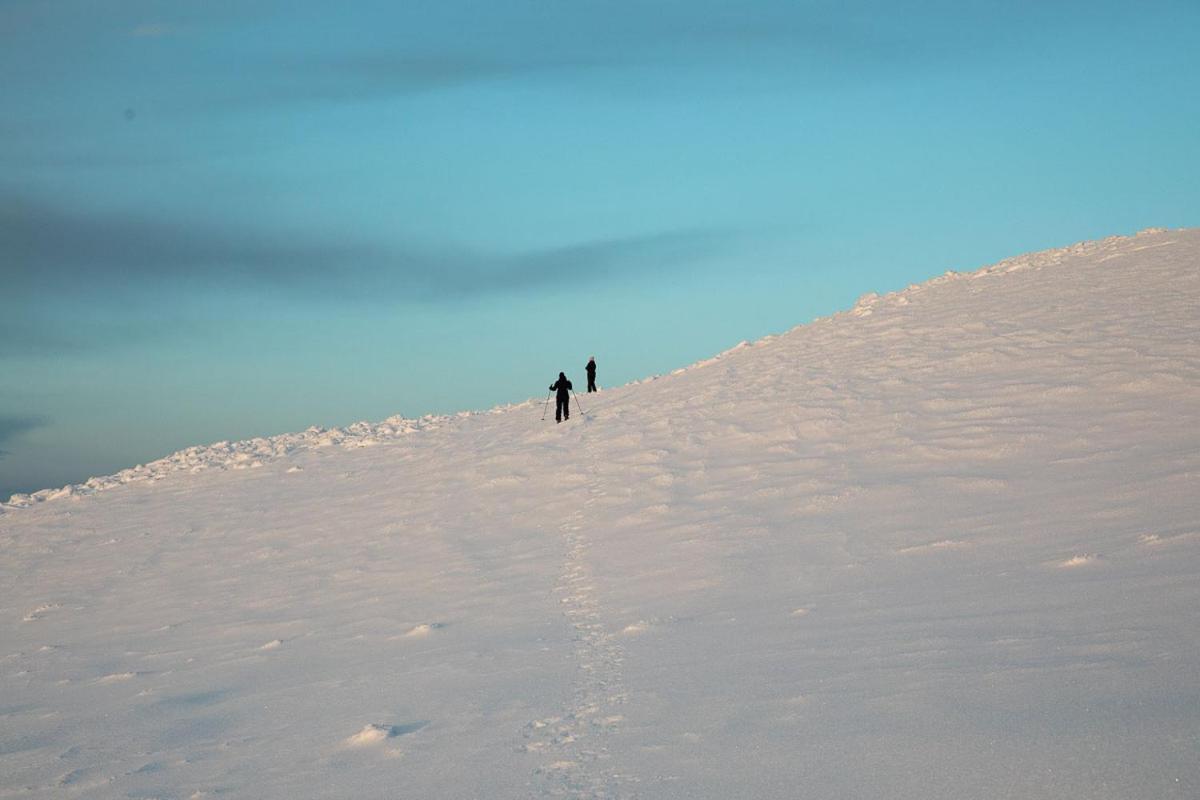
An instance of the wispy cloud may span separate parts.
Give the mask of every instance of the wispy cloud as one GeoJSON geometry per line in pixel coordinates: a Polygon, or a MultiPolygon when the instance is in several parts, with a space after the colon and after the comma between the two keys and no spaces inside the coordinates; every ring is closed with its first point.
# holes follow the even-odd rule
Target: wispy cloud
{"type": "MultiPolygon", "coordinates": [[[[638,69],[640,80],[618,84],[634,94],[681,67],[693,73],[698,66],[717,70],[736,68],[746,77],[745,64],[770,56],[770,68],[757,70],[758,79],[772,86],[819,74],[825,80],[858,80],[865,74],[894,74],[936,58],[932,37],[916,25],[902,30],[869,14],[845,14],[835,8],[799,8],[786,4],[768,4],[751,12],[736,6],[679,6],[669,3],[635,7],[615,17],[607,7],[521,7],[493,10],[470,7],[473,24],[465,28],[458,19],[464,11],[449,11],[421,37],[414,33],[432,24],[419,14],[403,12],[385,22],[399,31],[394,44],[384,47],[373,37],[349,50],[344,43],[327,43],[291,54],[251,55],[231,52],[219,67],[205,61],[206,80],[179,84],[197,87],[163,100],[163,109],[173,105],[207,113],[217,109],[262,108],[276,105],[351,102],[435,91],[473,84],[576,74],[586,70],[638,69]]],[[[179,32],[175,25],[146,22],[134,29],[134,36],[159,37],[179,32]]],[[[956,54],[984,46],[987,39],[970,38],[968,25],[956,54]]]]}
{"type": "MultiPolygon", "coordinates": [[[[150,340],[157,342],[201,339],[211,334],[211,324],[186,316],[180,309],[160,308],[126,315],[126,320],[79,318],[77,314],[81,305],[92,311],[106,311],[104,301],[91,297],[63,308],[55,308],[56,302],[49,297],[34,297],[36,308],[25,310],[18,320],[0,320],[0,360],[88,357],[92,354],[138,344],[150,340]]],[[[108,301],[110,315],[127,311],[125,298],[114,298],[108,301]]],[[[0,316],[8,312],[7,304],[0,300],[0,316]]]]}
{"type": "Polygon", "coordinates": [[[538,73],[591,66],[591,61],[506,56],[502,54],[466,54],[444,51],[431,54],[409,54],[388,52],[308,55],[243,65],[237,80],[222,81],[209,100],[195,98],[203,109],[253,107],[315,102],[326,103],[352,102],[415,94],[483,82],[530,76],[538,73]]]}
{"type": "Polygon", "coordinates": [[[6,415],[0,415],[0,459],[9,454],[2,448],[12,439],[36,429],[46,426],[50,421],[45,417],[33,415],[20,416],[6,415]]]}
{"type": "Polygon", "coordinates": [[[79,349],[77,342],[57,331],[43,322],[28,322],[17,323],[4,319],[0,324],[0,358],[19,356],[40,357],[61,354],[79,349]]]}
{"type": "Polygon", "coordinates": [[[631,273],[642,275],[675,270],[700,263],[729,247],[730,235],[713,230],[695,229],[599,239],[563,246],[530,251],[484,262],[473,271],[467,270],[453,281],[439,280],[430,288],[435,295],[447,296],[496,293],[568,284],[597,283],[631,273]],[[460,285],[464,277],[471,281],[470,285],[460,285]]]}
{"type": "Polygon", "coordinates": [[[6,255],[0,274],[10,289],[27,292],[130,289],[148,282],[190,281],[198,284],[285,283],[298,276],[339,271],[357,263],[378,261],[379,255],[368,248],[321,243],[303,243],[238,229],[206,230],[157,218],[127,214],[81,212],[48,204],[20,193],[0,193],[0,248],[6,255]]]}
{"type": "Polygon", "coordinates": [[[682,230],[603,238],[509,254],[483,252],[452,244],[380,243],[348,240],[332,241],[230,226],[204,229],[180,222],[130,214],[81,212],[30,198],[22,192],[0,192],[0,251],[6,253],[0,276],[11,295],[50,304],[60,297],[85,295],[94,303],[152,292],[158,302],[164,291],[182,296],[197,290],[265,290],[328,299],[443,302],[505,293],[540,290],[603,281],[624,274],[657,272],[699,263],[730,244],[729,234],[711,230],[682,230]]]}

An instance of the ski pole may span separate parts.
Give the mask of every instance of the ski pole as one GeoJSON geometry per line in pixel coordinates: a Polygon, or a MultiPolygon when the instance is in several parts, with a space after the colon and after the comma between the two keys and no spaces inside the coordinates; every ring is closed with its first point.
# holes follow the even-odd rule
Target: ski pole
{"type": "Polygon", "coordinates": [[[582,414],[586,413],[582,408],[582,407],[578,400],[578,399],[572,388],[571,393],[574,397],[575,401],[580,413],[582,414]]]}
{"type": "Polygon", "coordinates": [[[548,409],[548,405],[550,397],[550,393],[548,393],[544,407],[543,414],[541,419],[544,421],[546,417],[546,413],[548,409]]]}

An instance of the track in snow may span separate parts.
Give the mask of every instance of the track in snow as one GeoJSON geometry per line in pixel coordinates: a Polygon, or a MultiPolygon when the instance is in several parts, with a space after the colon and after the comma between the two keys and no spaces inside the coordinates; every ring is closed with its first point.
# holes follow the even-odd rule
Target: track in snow
{"type": "Polygon", "coordinates": [[[628,700],[622,670],[625,654],[610,624],[606,622],[589,561],[588,511],[605,492],[601,486],[594,452],[584,436],[589,468],[588,497],[572,517],[558,527],[564,550],[563,567],[555,589],[563,614],[573,629],[576,681],[570,706],[560,715],[536,720],[525,727],[526,751],[545,756],[547,760],[535,769],[535,782],[547,796],[599,800],[609,800],[629,796],[629,787],[637,781],[614,765],[605,742],[624,721],[623,707],[628,700]]]}

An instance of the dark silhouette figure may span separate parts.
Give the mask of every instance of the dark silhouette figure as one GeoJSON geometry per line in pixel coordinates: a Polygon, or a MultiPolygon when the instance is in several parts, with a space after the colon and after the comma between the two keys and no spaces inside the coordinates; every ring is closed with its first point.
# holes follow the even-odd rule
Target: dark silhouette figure
{"type": "Polygon", "coordinates": [[[587,392],[589,393],[598,391],[596,385],[596,365],[594,356],[591,356],[586,366],[587,380],[587,392]]]}
{"type": "Polygon", "coordinates": [[[556,391],[556,422],[560,422],[565,419],[569,419],[569,409],[570,393],[573,387],[570,381],[566,379],[565,374],[560,371],[558,380],[548,388],[549,390],[556,391]]]}

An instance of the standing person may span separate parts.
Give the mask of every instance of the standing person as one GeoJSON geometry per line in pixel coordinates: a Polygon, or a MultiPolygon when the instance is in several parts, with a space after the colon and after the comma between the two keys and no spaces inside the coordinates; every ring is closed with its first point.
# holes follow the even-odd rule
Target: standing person
{"type": "Polygon", "coordinates": [[[561,371],[557,381],[548,388],[552,391],[556,391],[556,422],[560,422],[565,419],[569,419],[569,409],[570,393],[573,387],[570,381],[566,379],[565,374],[561,371]]]}
{"type": "Polygon", "coordinates": [[[586,367],[587,379],[587,392],[589,393],[598,391],[596,385],[596,365],[594,356],[590,357],[586,367]]]}

